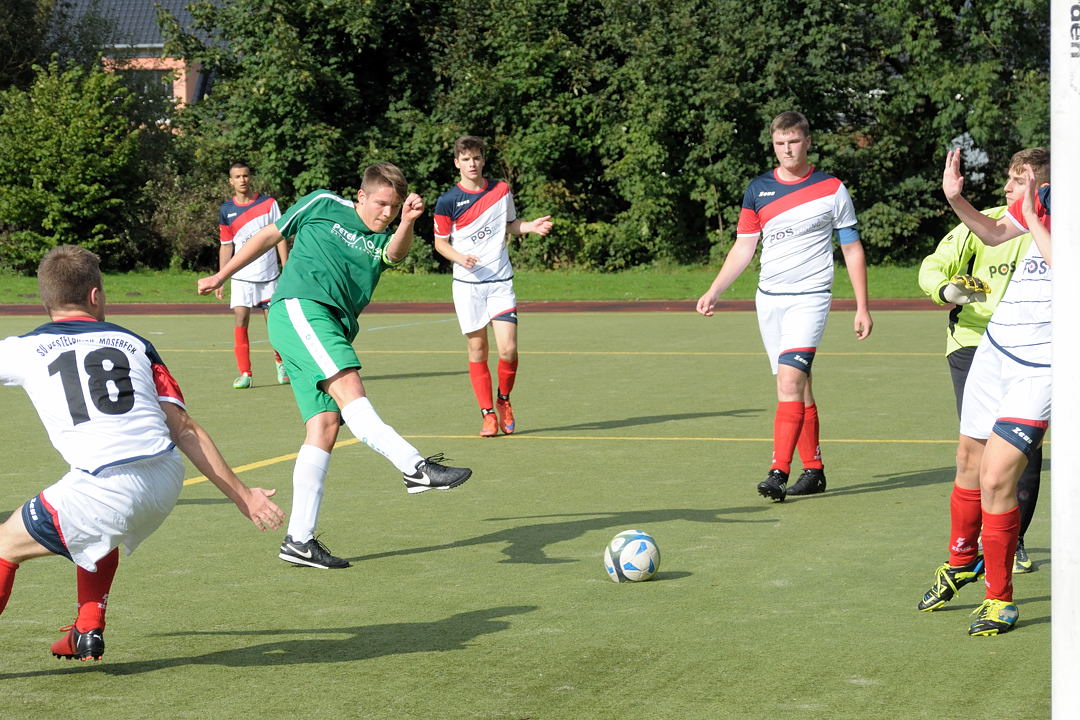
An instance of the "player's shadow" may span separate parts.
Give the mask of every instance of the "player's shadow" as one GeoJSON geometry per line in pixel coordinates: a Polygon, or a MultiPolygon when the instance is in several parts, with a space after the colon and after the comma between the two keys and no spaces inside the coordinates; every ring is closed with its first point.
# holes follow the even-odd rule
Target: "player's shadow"
{"type": "Polygon", "coordinates": [[[636,426],[657,424],[671,421],[694,420],[706,418],[727,417],[738,418],[758,415],[762,413],[763,409],[735,409],[719,412],[682,413],[660,415],[640,416],[627,418],[607,420],[597,420],[567,425],[525,429],[519,430],[514,434],[521,435],[544,432],[563,432],[613,429],[636,426]]]}
{"type": "MultiPolygon", "coordinates": [[[[78,663],[48,670],[0,674],[0,680],[46,676],[76,672],[103,672],[108,675],[134,675],[182,666],[213,665],[226,667],[283,666],[360,661],[386,656],[423,652],[441,652],[467,649],[477,637],[509,629],[511,624],[507,617],[536,611],[537,606],[503,606],[461,613],[434,622],[395,623],[334,628],[290,629],[273,628],[237,631],[218,631],[165,633],[159,637],[228,636],[274,639],[248,646],[196,655],[116,663],[78,663]]],[[[172,643],[162,639],[161,648],[168,648],[172,643]]]]}
{"type": "Polygon", "coordinates": [[[875,480],[843,486],[834,486],[830,484],[825,493],[806,496],[789,497],[786,502],[801,502],[811,500],[819,500],[843,495],[890,491],[894,490],[949,483],[953,482],[955,475],[955,467],[950,466],[912,472],[889,473],[874,475],[875,480]]]}
{"type": "Polygon", "coordinates": [[[352,563],[390,557],[413,555],[488,544],[502,545],[503,563],[552,564],[580,562],[581,558],[549,557],[545,550],[546,546],[575,539],[593,530],[623,530],[630,527],[647,529],[653,525],[675,521],[686,521],[710,524],[729,523],[774,523],[779,521],[774,517],[766,519],[744,519],[736,516],[767,511],[770,505],[723,508],[709,510],[688,508],[635,511],[541,515],[521,517],[489,518],[484,522],[514,522],[513,526],[485,534],[444,543],[382,552],[348,558],[352,563]],[[548,519],[549,518],[573,518],[555,522],[536,522],[523,524],[519,521],[548,519]]]}
{"type": "MultiPolygon", "coordinates": [[[[1047,595],[1035,597],[1026,597],[1014,593],[1015,600],[1021,611],[1018,626],[1026,626],[1049,623],[1052,619],[1048,614],[1041,617],[1031,617],[1023,615],[1025,604],[1046,603],[1051,602],[1051,597],[1047,595]]],[[[974,602],[962,602],[956,600],[934,611],[934,614],[944,614],[948,613],[969,614],[979,606],[982,600],[977,598],[973,592],[974,602]]]]}

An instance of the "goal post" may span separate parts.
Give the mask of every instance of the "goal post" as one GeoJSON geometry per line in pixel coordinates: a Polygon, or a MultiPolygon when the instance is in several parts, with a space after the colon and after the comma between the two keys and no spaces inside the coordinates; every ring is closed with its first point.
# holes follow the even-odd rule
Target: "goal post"
{"type": "Polygon", "coordinates": [[[1080,377],[1074,362],[1080,355],[1080,326],[1077,319],[1080,306],[1073,283],[1080,269],[1080,120],[1080,0],[1051,0],[1051,181],[1053,309],[1052,399],[1051,524],[1052,577],[1051,584],[1051,610],[1052,716],[1063,720],[1076,717],[1080,702],[1080,523],[1080,413],[1075,409],[1080,398],[1080,377]]]}

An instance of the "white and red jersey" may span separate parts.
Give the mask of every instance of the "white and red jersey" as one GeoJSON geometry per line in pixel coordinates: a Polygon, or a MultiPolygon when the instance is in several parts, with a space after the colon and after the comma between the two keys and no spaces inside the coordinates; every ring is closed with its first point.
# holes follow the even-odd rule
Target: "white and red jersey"
{"type": "Polygon", "coordinates": [[[454,280],[473,283],[486,283],[512,279],[513,273],[507,248],[507,224],[517,219],[513,197],[507,184],[503,181],[493,182],[485,180],[485,188],[479,191],[466,190],[459,183],[438,198],[434,211],[435,233],[436,238],[450,238],[452,247],[460,253],[477,256],[480,260],[471,270],[455,263],[453,267],[454,280]]]}
{"type": "MultiPolygon", "coordinates": [[[[988,323],[986,333],[992,343],[1009,357],[1023,364],[1033,366],[1049,366],[1051,361],[1051,319],[1052,273],[1035,240],[1030,243],[1026,254],[1018,263],[1001,299],[988,323]]],[[[1050,230],[1050,185],[1040,187],[1036,197],[1036,212],[1045,229],[1050,230]]],[[[1023,216],[1021,199],[1009,206],[1006,215],[1017,228],[1025,232],[1029,230],[1023,216]]]]}
{"type": "Polygon", "coordinates": [[[793,182],[780,180],[775,169],[765,173],[751,181],[744,195],[737,231],[739,237],[761,238],[761,248],[759,288],[767,294],[799,294],[831,291],[834,272],[832,237],[834,229],[854,228],[857,221],[849,193],[841,181],[835,177],[811,167],[807,175],[793,182]]]}
{"type": "MultiPolygon", "coordinates": [[[[281,213],[275,199],[260,194],[250,204],[238,205],[233,197],[221,205],[219,220],[220,240],[221,244],[232,244],[234,254],[238,252],[245,242],[260,229],[280,219],[281,213]]],[[[277,249],[275,246],[233,275],[234,279],[252,282],[265,282],[276,279],[280,273],[277,257],[277,249]]]]}
{"type": "Polygon", "coordinates": [[[87,317],[46,323],[26,335],[8,337],[0,342],[0,384],[23,386],[42,421],[55,448],[73,468],[96,474],[105,468],[164,453],[174,447],[160,402],[172,402],[184,408],[182,392],[150,342],[115,324],[87,317]]]}

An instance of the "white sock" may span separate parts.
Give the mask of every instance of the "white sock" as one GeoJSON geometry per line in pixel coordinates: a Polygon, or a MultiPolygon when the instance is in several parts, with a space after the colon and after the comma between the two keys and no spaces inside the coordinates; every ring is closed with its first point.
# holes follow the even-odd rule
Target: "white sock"
{"type": "Polygon", "coordinates": [[[320,448],[306,444],[301,446],[294,465],[293,476],[293,490],[292,509],[290,514],[287,534],[295,541],[301,543],[306,542],[312,538],[317,522],[323,491],[324,481],[329,467],[330,454],[320,448]]]}
{"type": "Polygon", "coordinates": [[[424,459],[417,450],[396,432],[393,428],[382,421],[367,398],[361,397],[347,404],[341,411],[342,419],[354,435],[371,448],[384,456],[404,474],[412,474],[419,463],[424,459]]]}

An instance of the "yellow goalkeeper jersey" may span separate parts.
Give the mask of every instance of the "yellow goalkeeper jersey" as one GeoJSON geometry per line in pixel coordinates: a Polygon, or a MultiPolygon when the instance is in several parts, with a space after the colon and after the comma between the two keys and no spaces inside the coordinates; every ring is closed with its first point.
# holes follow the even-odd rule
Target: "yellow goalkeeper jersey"
{"type": "MultiPolygon", "coordinates": [[[[994,247],[985,245],[965,224],[959,224],[940,241],[934,252],[923,260],[919,272],[919,286],[938,305],[948,304],[941,296],[941,291],[951,277],[958,273],[974,275],[987,283],[991,287],[985,301],[954,306],[949,315],[946,343],[946,356],[960,348],[977,346],[983,335],[990,317],[1004,293],[1018,262],[1025,254],[1031,239],[1030,234],[1025,234],[994,247]]],[[[1003,217],[1007,208],[1002,206],[982,211],[989,217],[996,219],[1003,217]]]]}

